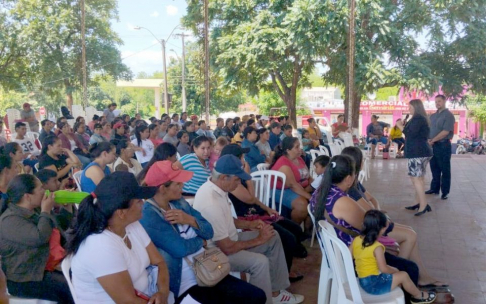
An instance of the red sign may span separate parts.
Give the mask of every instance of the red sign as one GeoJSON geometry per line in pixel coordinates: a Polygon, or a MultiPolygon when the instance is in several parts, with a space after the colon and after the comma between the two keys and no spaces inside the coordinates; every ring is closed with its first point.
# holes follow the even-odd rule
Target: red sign
{"type": "Polygon", "coordinates": [[[45,107],[40,107],[39,112],[39,114],[43,116],[47,114],[46,113],[45,107]]]}

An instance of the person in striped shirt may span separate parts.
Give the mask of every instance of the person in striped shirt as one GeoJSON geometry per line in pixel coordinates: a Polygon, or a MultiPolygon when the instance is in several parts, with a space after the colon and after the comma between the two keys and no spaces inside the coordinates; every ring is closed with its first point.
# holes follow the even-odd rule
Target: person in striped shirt
{"type": "Polygon", "coordinates": [[[209,158],[211,151],[211,146],[212,142],[211,139],[205,136],[199,136],[194,139],[192,143],[193,145],[194,153],[186,154],[178,161],[176,163],[180,168],[194,173],[193,177],[189,181],[184,184],[183,189],[183,196],[194,196],[199,188],[206,182],[210,175],[211,171],[209,167],[209,158]]]}

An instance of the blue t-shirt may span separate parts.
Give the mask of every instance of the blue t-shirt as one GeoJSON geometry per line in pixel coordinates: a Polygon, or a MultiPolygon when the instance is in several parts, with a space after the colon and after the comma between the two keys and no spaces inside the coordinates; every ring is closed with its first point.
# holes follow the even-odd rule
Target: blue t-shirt
{"type": "Polygon", "coordinates": [[[190,171],[194,173],[192,179],[185,183],[184,182],[183,191],[184,193],[195,194],[200,187],[205,183],[210,176],[211,172],[209,168],[209,160],[205,160],[206,166],[202,165],[198,157],[194,153],[190,153],[185,155],[181,157],[180,162],[185,170],[190,171]]]}
{"type": "MultiPolygon", "coordinates": [[[[90,193],[94,191],[97,185],[95,185],[93,181],[91,179],[85,175],[87,169],[91,167],[92,166],[99,166],[99,164],[95,162],[91,162],[83,171],[81,175],[80,181],[81,189],[84,192],[90,193]]],[[[105,176],[109,175],[111,172],[108,166],[105,166],[104,172],[105,176]]]]}

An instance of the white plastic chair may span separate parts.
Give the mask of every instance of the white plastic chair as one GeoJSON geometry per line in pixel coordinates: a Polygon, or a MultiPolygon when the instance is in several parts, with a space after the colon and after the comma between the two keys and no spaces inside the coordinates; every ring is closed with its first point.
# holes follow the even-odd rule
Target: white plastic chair
{"type": "Polygon", "coordinates": [[[397,287],[389,293],[381,295],[372,295],[365,292],[359,285],[356,277],[351,253],[347,246],[341,241],[337,237],[334,229],[328,222],[319,220],[320,234],[324,240],[324,249],[329,260],[333,276],[333,293],[331,296],[331,303],[337,303],[362,304],[366,303],[381,304],[404,304],[405,302],[403,291],[397,287]]]}
{"type": "Polygon", "coordinates": [[[9,295],[9,303],[12,304],[56,304],[59,302],[50,301],[48,300],[36,299],[20,298],[9,295]]]}
{"type": "Polygon", "coordinates": [[[310,165],[309,172],[310,175],[314,180],[317,176],[316,172],[315,174],[314,163],[316,158],[321,155],[325,155],[319,150],[310,150],[308,153],[311,155],[312,161],[310,165]]]}
{"type": "Polygon", "coordinates": [[[274,170],[265,170],[263,171],[258,171],[251,173],[252,179],[255,183],[255,195],[262,203],[271,208],[278,211],[280,215],[282,209],[283,195],[284,191],[281,191],[280,197],[276,199],[276,185],[279,178],[284,186],[287,178],[284,173],[274,170]],[[277,202],[279,207],[277,209],[277,202]]]}
{"type": "Polygon", "coordinates": [[[389,150],[389,154],[390,158],[395,158],[397,157],[398,149],[398,144],[394,142],[393,141],[390,145],[389,150]]]}
{"type": "Polygon", "coordinates": [[[354,146],[353,139],[351,133],[345,132],[340,132],[339,135],[340,138],[344,140],[344,146],[346,147],[350,147],[354,146]]]}
{"type": "Polygon", "coordinates": [[[320,145],[319,144],[319,149],[323,155],[330,156],[330,152],[327,147],[320,145]]]}
{"type": "Polygon", "coordinates": [[[70,273],[72,258],[72,253],[64,258],[61,264],[61,268],[67,282],[72,296],[75,303],[77,300],[77,298],[75,292],[74,286],[73,286],[71,277],[70,273]]]}
{"type": "Polygon", "coordinates": [[[270,165],[271,164],[265,163],[261,163],[257,165],[257,170],[260,171],[268,170],[270,165]]]}
{"type": "Polygon", "coordinates": [[[79,191],[82,192],[82,190],[80,180],[82,172],[83,171],[78,171],[72,174],[73,178],[74,179],[76,184],[79,191]]]}
{"type": "Polygon", "coordinates": [[[309,203],[307,207],[308,213],[312,221],[313,225],[313,229],[312,234],[310,247],[313,247],[314,241],[316,234],[316,230],[315,219],[313,214],[311,210],[311,206],[309,203]]]}
{"type": "Polygon", "coordinates": [[[329,143],[329,146],[331,151],[330,151],[333,157],[334,156],[341,154],[342,149],[341,149],[339,144],[335,143],[329,143]]]}
{"type": "Polygon", "coordinates": [[[322,257],[320,275],[319,279],[318,300],[317,304],[329,304],[331,296],[332,276],[332,272],[329,266],[328,259],[325,252],[323,240],[319,233],[320,228],[316,225],[315,218],[311,210],[311,206],[308,204],[308,213],[312,221],[313,225],[313,234],[311,242],[311,248],[315,236],[317,236],[318,242],[321,249],[322,257]]]}

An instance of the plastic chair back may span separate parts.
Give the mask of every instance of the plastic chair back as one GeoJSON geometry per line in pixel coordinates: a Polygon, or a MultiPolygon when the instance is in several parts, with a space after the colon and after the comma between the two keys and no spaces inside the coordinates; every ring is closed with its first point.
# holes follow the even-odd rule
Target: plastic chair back
{"type": "Polygon", "coordinates": [[[319,231],[320,227],[316,225],[314,216],[311,210],[310,205],[308,205],[308,212],[314,225],[316,235],[321,250],[322,256],[320,275],[319,279],[318,300],[317,304],[327,304],[331,303],[331,296],[333,280],[333,276],[332,272],[330,268],[329,261],[326,251],[324,247],[325,246],[324,241],[319,231]]]}
{"type": "Polygon", "coordinates": [[[319,148],[320,151],[323,155],[330,156],[330,152],[327,147],[320,145],[319,148]]]}
{"type": "Polygon", "coordinates": [[[284,191],[281,191],[280,197],[276,198],[276,188],[278,179],[280,179],[283,185],[285,185],[286,177],[284,173],[274,170],[265,170],[263,171],[258,171],[251,173],[252,179],[255,183],[255,195],[262,203],[271,208],[281,213],[283,199],[283,195],[284,191]]]}
{"type": "Polygon", "coordinates": [[[335,143],[329,143],[329,146],[331,151],[330,151],[333,157],[334,156],[341,154],[342,149],[341,149],[339,144],[335,143]]]}
{"type": "Polygon", "coordinates": [[[72,253],[64,258],[62,262],[61,267],[63,274],[65,277],[67,282],[72,296],[75,303],[77,300],[77,298],[75,292],[74,286],[73,286],[71,277],[70,273],[72,258],[72,253]]]}
{"type": "Polygon", "coordinates": [[[344,140],[344,146],[346,147],[350,147],[354,146],[353,139],[351,133],[345,132],[341,132],[338,136],[344,140]]]}
{"type": "Polygon", "coordinates": [[[80,180],[82,172],[83,171],[78,171],[72,174],[73,178],[75,181],[79,191],[82,191],[81,184],[80,185],[80,180]]]}
{"type": "Polygon", "coordinates": [[[321,155],[325,155],[319,150],[310,150],[309,153],[311,155],[312,161],[310,165],[309,172],[310,175],[314,180],[317,176],[316,172],[315,174],[314,163],[316,158],[321,155]]]}
{"type": "Polygon", "coordinates": [[[268,170],[268,169],[270,165],[271,164],[265,163],[261,163],[257,165],[257,170],[260,171],[268,170]]]}

